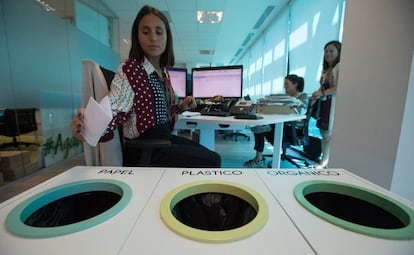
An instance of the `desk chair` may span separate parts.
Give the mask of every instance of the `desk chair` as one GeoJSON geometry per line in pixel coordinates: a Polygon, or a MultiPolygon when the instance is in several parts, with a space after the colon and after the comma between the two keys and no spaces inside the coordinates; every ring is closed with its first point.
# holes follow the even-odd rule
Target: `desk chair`
{"type": "MultiPolygon", "coordinates": [[[[232,133],[230,133],[224,134],[223,138],[225,139],[229,137],[229,138],[233,138],[236,142],[238,141],[238,137],[244,138],[245,140],[250,141],[250,136],[239,131],[234,130],[232,133]]],[[[227,108],[228,112],[230,110],[229,108],[237,102],[233,100],[233,102],[229,102],[231,103],[227,106],[228,110],[227,108]]],[[[248,95],[244,97],[244,100],[248,100],[250,101],[251,99],[249,95],[248,95]]],[[[251,110],[255,110],[255,108],[251,110]]]]}
{"type": "MultiPolygon", "coordinates": [[[[300,123],[296,121],[288,122],[284,123],[282,146],[282,151],[281,160],[287,161],[292,164],[298,168],[307,167],[311,166],[310,160],[314,160],[308,154],[306,150],[309,148],[309,144],[310,139],[308,131],[309,127],[310,114],[306,113],[306,118],[300,123]],[[288,154],[288,151],[294,151],[296,155],[288,154]],[[303,150],[297,149],[298,146],[302,146],[303,150]],[[297,156],[298,153],[301,156],[297,156]]],[[[271,168],[272,162],[268,162],[268,168],[271,168]]],[[[271,157],[274,155],[267,154],[263,157],[271,157]]],[[[272,132],[274,132],[274,126],[272,125],[272,132]]]]}
{"type": "Polygon", "coordinates": [[[308,127],[308,119],[305,119],[302,126],[297,122],[287,122],[284,127],[284,134],[282,144],[282,151],[281,160],[285,160],[296,166],[298,168],[302,168],[302,165],[308,168],[311,164],[308,161],[304,152],[300,150],[295,148],[294,146],[306,146],[309,144],[308,127]],[[287,153],[289,148],[302,156],[291,155],[287,153]],[[302,164],[299,164],[300,161],[302,164]]]}
{"type": "Polygon", "coordinates": [[[318,161],[321,154],[321,143],[320,139],[315,137],[309,136],[309,122],[311,117],[312,107],[313,106],[310,101],[307,108],[306,117],[301,124],[300,126],[298,122],[289,122],[285,125],[284,130],[284,137],[282,143],[282,154],[281,159],[289,162],[296,166],[297,168],[301,168],[301,165],[297,162],[301,162],[305,167],[309,167],[311,165],[308,161],[318,161]],[[293,150],[295,152],[301,156],[290,155],[287,153],[287,149],[293,150]],[[301,146],[302,150],[297,149],[296,146],[301,146]]]}
{"type": "Polygon", "coordinates": [[[26,109],[0,109],[0,135],[8,136],[13,138],[13,142],[9,143],[1,144],[1,148],[13,146],[19,149],[21,145],[29,146],[30,145],[34,145],[39,146],[35,143],[18,141],[17,137],[23,134],[29,133],[37,131],[37,126],[35,114],[36,108],[28,108],[26,109]]]}
{"type": "MultiPolygon", "coordinates": [[[[171,142],[166,139],[143,139],[139,140],[136,139],[132,140],[123,138],[122,128],[118,128],[119,135],[120,139],[123,158],[123,166],[137,166],[135,165],[143,166],[150,166],[152,152],[157,149],[163,148],[167,148],[171,146],[171,142]],[[131,150],[136,151],[137,157],[139,156],[139,159],[134,158],[132,161],[125,156],[127,150],[129,151],[131,150]]],[[[115,74],[114,72],[101,66],[100,65],[100,69],[105,78],[105,80],[109,91],[110,86],[115,74]]]]}

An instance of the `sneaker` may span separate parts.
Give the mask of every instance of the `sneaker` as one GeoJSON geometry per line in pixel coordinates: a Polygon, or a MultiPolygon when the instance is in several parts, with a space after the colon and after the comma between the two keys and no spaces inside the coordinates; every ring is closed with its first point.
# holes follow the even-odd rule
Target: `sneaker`
{"type": "Polygon", "coordinates": [[[264,163],[264,159],[259,159],[256,158],[249,160],[244,163],[243,166],[247,167],[258,168],[262,168],[264,163]]]}

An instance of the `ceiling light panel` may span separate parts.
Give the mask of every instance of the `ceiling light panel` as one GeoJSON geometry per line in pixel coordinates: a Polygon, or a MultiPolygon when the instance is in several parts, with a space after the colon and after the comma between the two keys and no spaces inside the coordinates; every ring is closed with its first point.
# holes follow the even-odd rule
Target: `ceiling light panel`
{"type": "Polygon", "coordinates": [[[214,50],[200,50],[200,54],[203,55],[214,55],[214,50]]]}
{"type": "Polygon", "coordinates": [[[216,24],[221,23],[223,16],[223,11],[197,11],[197,19],[198,23],[205,24],[216,24]]]}

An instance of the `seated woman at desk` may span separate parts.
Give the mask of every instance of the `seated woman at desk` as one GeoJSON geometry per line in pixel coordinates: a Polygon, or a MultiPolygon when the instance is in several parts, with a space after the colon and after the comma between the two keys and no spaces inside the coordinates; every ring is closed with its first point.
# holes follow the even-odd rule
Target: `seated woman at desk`
{"type": "MultiPolygon", "coordinates": [[[[128,59],[119,67],[111,84],[109,96],[113,117],[100,141],[105,142],[112,139],[114,131],[118,128],[122,128],[124,137],[128,139],[141,139],[156,138],[169,139],[172,147],[155,150],[152,154],[151,165],[156,166],[183,167],[220,167],[221,163],[220,155],[191,140],[171,134],[176,118],[176,110],[187,110],[196,106],[194,98],[188,97],[182,100],[179,104],[175,106],[175,96],[166,69],[174,65],[173,40],[168,20],[162,12],[150,6],[144,6],[137,15],[131,30],[131,47],[128,59]]],[[[82,121],[83,109],[81,108],[71,124],[75,137],[82,139],[81,131],[84,127],[82,121]]],[[[137,158],[137,154],[125,156],[132,159],[137,158]]],[[[126,154],[136,153],[131,151],[126,154]]]]}
{"type": "MultiPolygon", "coordinates": [[[[274,138],[274,134],[275,124],[267,125],[256,126],[251,129],[254,135],[254,149],[256,153],[255,157],[245,162],[243,165],[247,167],[263,167],[264,162],[263,153],[264,149],[265,137],[273,146],[274,138]]],[[[294,97],[304,102],[297,107],[291,109],[293,113],[302,113],[306,112],[307,101],[307,97],[306,93],[303,93],[304,87],[304,79],[301,77],[294,74],[290,74],[285,77],[284,84],[285,90],[287,95],[294,97]]],[[[289,123],[285,123],[285,125],[289,125],[289,123]]]]}

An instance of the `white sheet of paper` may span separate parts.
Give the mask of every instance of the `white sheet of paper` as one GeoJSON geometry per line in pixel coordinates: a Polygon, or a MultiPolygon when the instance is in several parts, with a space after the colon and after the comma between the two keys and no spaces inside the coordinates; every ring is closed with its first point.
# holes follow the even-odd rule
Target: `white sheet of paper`
{"type": "Polygon", "coordinates": [[[99,104],[91,97],[90,98],[84,112],[84,120],[83,118],[84,128],[82,134],[87,143],[92,146],[96,146],[100,138],[106,129],[108,124],[112,119],[112,114],[111,110],[108,95],[101,100],[99,104]]]}
{"type": "Polygon", "coordinates": [[[188,117],[199,116],[202,114],[199,112],[193,112],[189,111],[185,111],[180,114],[184,117],[188,117]]]}

